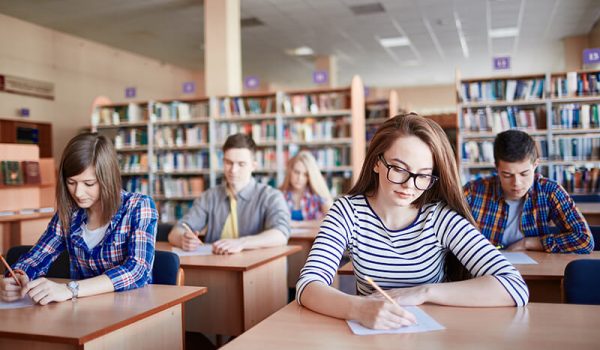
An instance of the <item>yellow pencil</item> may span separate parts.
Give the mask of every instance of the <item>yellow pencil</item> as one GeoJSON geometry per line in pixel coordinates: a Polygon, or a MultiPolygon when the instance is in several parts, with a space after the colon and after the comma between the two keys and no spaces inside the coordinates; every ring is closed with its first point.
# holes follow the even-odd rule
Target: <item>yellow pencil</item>
{"type": "Polygon", "coordinates": [[[393,298],[392,298],[380,287],[369,277],[368,276],[364,278],[379,292],[392,303],[397,306],[399,306],[393,298]]]}

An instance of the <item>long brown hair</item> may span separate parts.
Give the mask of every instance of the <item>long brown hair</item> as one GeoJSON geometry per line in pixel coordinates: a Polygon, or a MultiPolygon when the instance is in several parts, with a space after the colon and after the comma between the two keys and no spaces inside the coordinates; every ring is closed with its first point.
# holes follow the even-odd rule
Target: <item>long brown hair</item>
{"type": "MultiPolygon", "coordinates": [[[[439,177],[433,187],[422,194],[413,204],[419,208],[428,203],[439,201],[443,201],[452,209],[472,223],[476,228],[477,226],[463,193],[457,166],[451,146],[442,128],[434,121],[420,116],[414,113],[396,115],[382,124],[376,132],[369,145],[358,181],[349,192],[349,194],[358,194],[373,195],[379,187],[379,177],[374,171],[374,167],[382,154],[390,148],[397,138],[405,136],[415,136],[427,144],[433,155],[433,174],[439,177]]],[[[445,265],[446,281],[458,281],[471,278],[471,275],[452,253],[446,256],[445,265]]]]}
{"type": "Polygon", "coordinates": [[[308,150],[301,151],[295,156],[288,161],[286,174],[283,183],[280,187],[280,190],[284,192],[291,190],[291,174],[296,163],[301,162],[306,167],[308,175],[308,182],[307,186],[311,193],[315,194],[322,198],[326,202],[330,202],[333,200],[328,188],[326,182],[321,173],[314,157],[308,150]]]}
{"type": "Polygon", "coordinates": [[[117,211],[121,204],[121,177],[116,152],[110,140],[99,134],[85,133],[77,136],[70,140],[63,152],[58,173],[58,180],[56,191],[58,213],[62,229],[66,232],[70,231],[71,218],[74,212],[79,208],[69,192],[67,185],[67,179],[80,174],[91,166],[95,166],[95,173],[100,189],[99,201],[102,212],[101,220],[102,224],[106,224],[117,211]]]}

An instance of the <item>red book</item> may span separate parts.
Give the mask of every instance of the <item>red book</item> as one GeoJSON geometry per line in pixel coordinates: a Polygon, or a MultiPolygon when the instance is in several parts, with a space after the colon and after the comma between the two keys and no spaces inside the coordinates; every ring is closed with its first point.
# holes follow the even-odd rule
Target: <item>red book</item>
{"type": "Polygon", "coordinates": [[[40,169],[39,162],[35,161],[22,161],[23,176],[25,184],[40,184],[41,182],[40,169]]]}

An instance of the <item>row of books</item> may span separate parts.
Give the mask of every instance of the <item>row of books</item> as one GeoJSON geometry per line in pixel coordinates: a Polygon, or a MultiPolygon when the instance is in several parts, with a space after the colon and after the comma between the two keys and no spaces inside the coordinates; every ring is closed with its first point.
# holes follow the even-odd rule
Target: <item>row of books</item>
{"type": "Polygon", "coordinates": [[[201,151],[174,151],[160,152],[154,156],[155,160],[153,164],[156,164],[156,169],[163,172],[186,171],[197,171],[204,170],[209,168],[209,153],[206,149],[201,151]]]}
{"type": "MultiPolygon", "coordinates": [[[[349,166],[351,156],[350,149],[346,147],[325,147],[317,149],[308,149],[314,157],[318,166],[322,169],[343,166],[349,166]]],[[[289,149],[284,151],[284,161],[286,162],[304,148],[299,147],[296,145],[290,145],[289,149]]]]}
{"type": "Polygon", "coordinates": [[[153,108],[152,119],[155,121],[188,121],[194,119],[209,117],[209,105],[208,101],[193,103],[189,103],[177,101],[172,101],[174,102],[164,103],[158,102],[153,104],[153,108]]]}
{"type": "Polygon", "coordinates": [[[146,153],[128,153],[124,154],[119,154],[118,156],[119,164],[121,171],[126,172],[144,172],[148,171],[148,157],[146,153]]]}
{"type": "Polygon", "coordinates": [[[265,97],[261,98],[249,97],[226,97],[219,100],[219,116],[222,117],[242,116],[252,115],[274,113],[275,109],[274,108],[275,102],[273,97],[265,97]]]}
{"type": "Polygon", "coordinates": [[[131,192],[136,192],[144,194],[149,195],[150,192],[148,178],[144,176],[132,176],[123,178],[122,186],[126,191],[131,192]]]}
{"type": "Polygon", "coordinates": [[[171,223],[175,222],[180,219],[188,212],[191,207],[193,202],[189,201],[164,201],[159,204],[160,221],[163,223],[171,223]]]}
{"type": "Polygon", "coordinates": [[[6,160],[0,162],[0,184],[7,185],[39,184],[41,183],[41,178],[39,162],[35,161],[12,161],[6,160]]]}
{"type": "Polygon", "coordinates": [[[146,129],[136,128],[130,128],[132,129],[124,130],[120,129],[117,134],[114,138],[114,145],[117,150],[124,148],[143,146],[148,145],[148,133],[146,129]]]}
{"type": "Polygon", "coordinates": [[[600,72],[579,73],[577,72],[568,72],[564,77],[559,75],[552,77],[550,88],[551,96],[556,97],[587,96],[600,93],[600,72]]]}
{"type": "MultiPolygon", "coordinates": [[[[494,163],[494,147],[493,141],[478,141],[473,140],[462,143],[462,162],[483,163],[494,163]]],[[[541,159],[548,159],[549,155],[548,145],[547,140],[543,139],[535,138],[536,145],[541,159]]]]}
{"type": "Polygon", "coordinates": [[[351,134],[351,124],[347,117],[341,118],[316,120],[312,118],[306,118],[302,121],[297,121],[284,124],[283,137],[285,141],[299,141],[306,142],[331,140],[337,138],[348,138],[351,134]]]}
{"type": "Polygon", "coordinates": [[[180,178],[182,177],[175,177],[166,176],[155,180],[154,189],[154,194],[162,195],[168,198],[170,197],[199,196],[205,190],[205,182],[204,177],[200,176],[188,177],[180,178]]]}
{"type": "Polygon", "coordinates": [[[164,126],[156,128],[154,135],[154,143],[156,147],[172,147],[176,146],[180,147],[185,146],[195,146],[203,144],[208,144],[208,125],[194,125],[196,126],[178,127],[172,127],[164,126]]]}
{"type": "Polygon", "coordinates": [[[552,124],[553,128],[559,129],[568,128],[566,129],[581,128],[585,129],[592,128],[596,128],[600,127],[600,121],[598,104],[564,104],[557,107],[553,116],[552,124]]]}
{"type": "Polygon", "coordinates": [[[600,190],[600,180],[599,182],[600,169],[592,164],[583,167],[567,166],[556,166],[553,170],[552,178],[562,185],[564,189],[571,193],[598,193],[600,190]]]}
{"type": "Polygon", "coordinates": [[[552,140],[553,151],[553,159],[558,160],[600,160],[600,138],[597,138],[581,136],[582,137],[559,137],[552,140]]]}
{"type": "Polygon", "coordinates": [[[251,136],[255,142],[259,143],[264,142],[272,142],[276,141],[277,137],[276,124],[274,120],[265,120],[255,123],[219,123],[216,127],[216,142],[220,145],[224,143],[228,136],[238,133],[244,133],[251,136]]]}
{"type": "Polygon", "coordinates": [[[285,95],[283,98],[282,109],[285,114],[301,114],[316,113],[337,110],[341,110],[350,108],[349,96],[348,92],[334,93],[322,93],[285,95]]]}
{"type": "Polygon", "coordinates": [[[527,100],[543,99],[545,87],[544,89],[545,78],[535,78],[533,79],[511,79],[505,80],[501,79],[485,81],[464,82],[461,84],[460,97],[462,102],[507,101],[527,100]]]}
{"type": "Polygon", "coordinates": [[[365,119],[380,119],[389,117],[389,108],[387,99],[376,103],[365,103],[365,119]]]}
{"type": "Polygon", "coordinates": [[[148,120],[148,110],[145,105],[133,103],[122,106],[108,107],[100,107],[95,109],[92,114],[92,125],[119,125],[123,123],[141,122],[148,120]]]}
{"type": "Polygon", "coordinates": [[[463,113],[461,123],[463,131],[490,131],[497,133],[514,128],[518,128],[524,130],[537,130],[539,125],[545,125],[545,114],[542,109],[522,109],[518,107],[511,106],[503,108],[493,108],[489,107],[483,108],[479,108],[474,111],[469,108],[463,113]]]}

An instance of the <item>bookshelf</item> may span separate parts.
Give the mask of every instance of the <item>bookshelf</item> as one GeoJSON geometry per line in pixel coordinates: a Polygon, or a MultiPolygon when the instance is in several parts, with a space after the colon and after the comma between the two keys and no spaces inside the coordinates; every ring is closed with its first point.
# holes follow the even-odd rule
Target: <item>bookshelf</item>
{"type": "Polygon", "coordinates": [[[576,194],[599,193],[599,184],[598,177],[600,162],[600,120],[599,116],[600,92],[600,71],[579,71],[575,72],[554,73],[475,79],[461,79],[457,72],[457,87],[459,132],[457,137],[460,153],[460,170],[464,182],[480,176],[491,174],[494,168],[493,151],[493,139],[499,132],[513,128],[528,132],[536,141],[541,157],[541,172],[546,176],[555,180],[571,193],[576,194]]]}
{"type": "Polygon", "coordinates": [[[374,135],[378,127],[387,119],[397,115],[400,111],[397,91],[393,90],[390,90],[388,98],[365,101],[365,118],[366,140],[366,144],[368,144],[374,135]]]}
{"type": "Polygon", "coordinates": [[[314,154],[334,194],[338,195],[347,191],[360,172],[365,153],[364,89],[360,77],[354,77],[350,87],[340,88],[286,91],[230,96],[218,96],[184,100],[161,100],[97,106],[92,113],[92,130],[107,135],[115,144],[120,162],[125,190],[150,194],[157,203],[161,222],[173,222],[182,216],[205,188],[212,187],[222,181],[223,157],[221,146],[229,135],[240,132],[250,134],[257,144],[256,158],[258,167],[253,176],[259,181],[276,187],[282,182],[285,175],[287,160],[303,149],[308,149],[314,154]]]}

